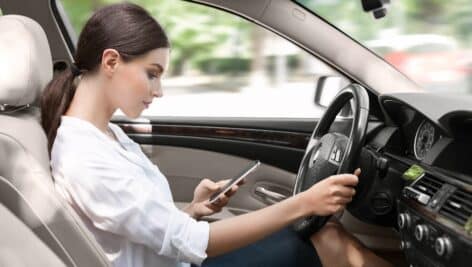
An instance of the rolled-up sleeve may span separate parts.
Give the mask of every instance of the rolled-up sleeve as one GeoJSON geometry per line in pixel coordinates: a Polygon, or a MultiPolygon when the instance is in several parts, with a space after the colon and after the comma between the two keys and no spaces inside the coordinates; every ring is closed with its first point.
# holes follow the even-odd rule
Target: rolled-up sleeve
{"type": "Polygon", "coordinates": [[[206,252],[209,236],[209,224],[204,221],[197,221],[184,212],[178,209],[172,201],[163,197],[163,191],[151,180],[146,177],[144,171],[139,171],[139,168],[125,168],[117,164],[110,164],[109,160],[98,155],[89,155],[88,159],[76,161],[68,166],[63,166],[63,175],[68,176],[73,190],[72,194],[74,199],[85,214],[98,229],[111,232],[115,234],[124,236],[133,242],[146,245],[158,254],[177,259],[178,261],[192,263],[200,265],[207,256],[206,252]]]}

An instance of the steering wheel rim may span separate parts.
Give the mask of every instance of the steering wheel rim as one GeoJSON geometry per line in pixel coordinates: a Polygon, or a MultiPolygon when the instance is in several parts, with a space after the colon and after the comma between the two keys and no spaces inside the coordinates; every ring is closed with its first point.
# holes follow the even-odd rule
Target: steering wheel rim
{"type": "MultiPolygon", "coordinates": [[[[298,171],[294,188],[294,196],[331,175],[343,173],[352,173],[356,167],[357,162],[364,144],[369,112],[369,97],[365,88],[358,84],[350,84],[339,92],[325,112],[315,128],[310,138],[298,171]],[[329,133],[329,130],[339,112],[350,100],[353,108],[353,115],[352,124],[349,137],[336,133],[329,133]]],[[[295,231],[305,238],[310,236],[319,230],[324,226],[331,216],[318,216],[314,215],[302,219],[295,222],[293,226],[295,231]]]]}

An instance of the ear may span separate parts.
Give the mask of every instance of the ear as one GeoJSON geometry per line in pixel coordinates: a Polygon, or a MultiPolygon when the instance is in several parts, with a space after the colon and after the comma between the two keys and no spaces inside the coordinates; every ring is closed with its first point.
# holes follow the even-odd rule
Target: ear
{"type": "Polygon", "coordinates": [[[108,76],[112,76],[116,69],[119,65],[121,62],[121,57],[117,50],[113,49],[105,49],[102,54],[101,67],[104,73],[108,76]]]}

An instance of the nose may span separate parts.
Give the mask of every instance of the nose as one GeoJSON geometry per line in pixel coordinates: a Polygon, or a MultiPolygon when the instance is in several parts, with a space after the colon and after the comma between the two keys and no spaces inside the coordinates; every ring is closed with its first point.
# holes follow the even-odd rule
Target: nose
{"type": "Polygon", "coordinates": [[[161,85],[160,80],[154,87],[152,91],[152,96],[158,98],[163,96],[162,86],[161,85]]]}
{"type": "Polygon", "coordinates": [[[163,92],[162,89],[157,89],[159,90],[153,90],[153,97],[154,97],[158,98],[163,96],[163,92]]]}

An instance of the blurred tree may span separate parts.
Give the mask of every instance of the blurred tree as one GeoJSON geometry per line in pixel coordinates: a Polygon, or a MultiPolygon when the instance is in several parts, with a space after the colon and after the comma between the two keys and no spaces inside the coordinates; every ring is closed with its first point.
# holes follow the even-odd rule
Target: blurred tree
{"type": "MultiPolygon", "coordinates": [[[[171,74],[176,75],[181,74],[193,64],[203,59],[210,57],[215,57],[214,52],[226,42],[237,31],[241,42],[248,40],[250,31],[250,23],[233,15],[215,9],[192,3],[181,1],[177,4],[172,0],[135,0],[130,2],[132,2],[142,6],[152,14],[165,29],[171,40],[172,49],[171,66],[172,67],[171,74]]],[[[63,5],[76,32],[79,33],[86,21],[96,9],[107,4],[122,2],[119,0],[84,0],[80,1],[68,0],[62,0],[63,5]]],[[[227,54],[228,57],[233,55],[227,54]]]]}
{"type": "Polygon", "coordinates": [[[449,7],[451,11],[449,13],[448,20],[454,26],[455,32],[459,38],[465,43],[465,46],[470,47],[472,46],[472,6],[470,0],[457,0],[453,2],[449,2],[449,7]]]}
{"type": "Polygon", "coordinates": [[[172,74],[176,75],[181,74],[194,63],[203,58],[211,56],[212,51],[215,51],[219,45],[229,38],[230,33],[228,28],[237,24],[234,20],[228,19],[227,15],[219,11],[203,6],[181,1],[177,4],[173,1],[165,0],[137,0],[136,3],[146,8],[163,26],[171,39],[172,47],[172,74]]]}
{"type": "Polygon", "coordinates": [[[72,0],[61,0],[62,5],[67,12],[68,17],[74,29],[77,34],[79,33],[86,22],[93,12],[93,11],[104,4],[101,0],[84,0],[80,1],[72,0]]]}
{"type": "Polygon", "coordinates": [[[265,41],[266,30],[257,25],[253,25],[251,28],[251,48],[252,56],[250,81],[252,86],[265,87],[268,81],[267,80],[265,70],[266,65],[265,58],[263,54],[264,47],[265,41]]]}

